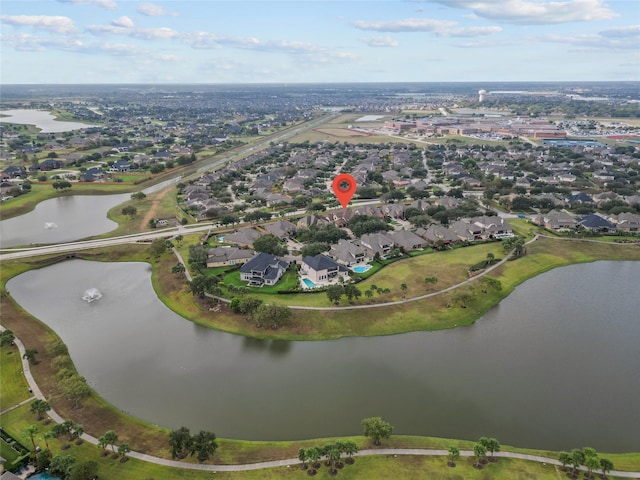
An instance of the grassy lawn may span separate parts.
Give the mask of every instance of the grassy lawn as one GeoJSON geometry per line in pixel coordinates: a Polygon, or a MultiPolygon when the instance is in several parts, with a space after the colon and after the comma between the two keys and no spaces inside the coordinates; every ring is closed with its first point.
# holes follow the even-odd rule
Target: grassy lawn
{"type": "Polygon", "coordinates": [[[28,385],[22,373],[22,361],[17,346],[4,346],[0,348],[0,378],[2,378],[2,384],[0,390],[0,410],[6,409],[32,396],[28,391],[28,385]]]}

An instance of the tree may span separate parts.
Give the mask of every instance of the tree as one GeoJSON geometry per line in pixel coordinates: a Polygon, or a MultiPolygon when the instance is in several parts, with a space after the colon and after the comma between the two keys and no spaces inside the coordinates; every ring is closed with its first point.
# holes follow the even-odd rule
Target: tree
{"type": "Polygon", "coordinates": [[[104,440],[106,441],[106,445],[110,445],[114,454],[116,453],[115,449],[115,445],[118,441],[118,437],[117,433],[113,430],[110,430],[104,433],[104,440]]]}
{"type": "Polygon", "coordinates": [[[84,378],[78,375],[72,375],[59,382],[63,392],[68,399],[74,402],[75,409],[80,407],[80,401],[90,395],[91,391],[84,378]]]}
{"type": "Polygon", "coordinates": [[[400,286],[400,290],[401,289],[403,293],[402,294],[404,298],[406,295],[406,291],[408,287],[406,283],[402,283],[400,286]]]}
{"type": "Polygon", "coordinates": [[[499,452],[501,446],[497,439],[493,438],[489,438],[486,442],[485,449],[486,447],[487,451],[491,452],[491,457],[493,458],[495,452],[499,452]]]}
{"type": "Polygon", "coordinates": [[[303,470],[307,470],[308,466],[306,462],[308,459],[308,455],[307,453],[308,449],[302,448],[300,448],[298,452],[298,458],[301,462],[301,467],[299,467],[303,470]]]}
{"type": "Polygon", "coordinates": [[[339,284],[335,284],[328,287],[326,292],[328,299],[337,305],[340,301],[340,299],[344,292],[344,286],[339,284]]]}
{"type": "Polygon", "coordinates": [[[495,264],[495,256],[492,252],[488,252],[490,253],[487,253],[487,262],[490,266],[491,265],[495,264]]]}
{"type": "Polygon", "coordinates": [[[51,434],[52,434],[54,438],[64,437],[65,444],[63,445],[63,449],[69,448],[69,445],[65,442],[67,442],[67,437],[70,433],[69,426],[66,422],[62,422],[64,423],[54,425],[51,430],[51,434]]]}
{"type": "Polygon", "coordinates": [[[7,330],[2,331],[0,335],[0,346],[11,345],[12,345],[15,339],[15,336],[12,331],[7,329],[7,330]]]}
{"type": "Polygon", "coordinates": [[[109,444],[109,442],[105,435],[98,437],[98,446],[103,449],[104,453],[103,456],[105,456],[107,452],[106,453],[106,449],[109,444]]]}
{"type": "Polygon", "coordinates": [[[50,457],[51,457],[51,450],[48,441],[54,437],[53,433],[50,431],[48,431],[44,433],[43,438],[44,439],[47,451],[47,456],[50,457]]]}
{"type": "Polygon", "coordinates": [[[449,454],[448,453],[449,460],[448,465],[451,467],[455,467],[455,461],[459,458],[460,454],[459,448],[456,446],[450,446],[448,450],[449,454]]]}
{"type": "Polygon", "coordinates": [[[35,365],[39,363],[36,358],[37,353],[38,355],[38,350],[34,349],[26,349],[23,358],[28,360],[31,365],[35,365]]]}
{"type": "Polygon", "coordinates": [[[92,480],[97,478],[98,472],[98,463],[92,460],[90,460],[74,465],[76,466],[72,467],[71,474],[68,480],[92,480]]]}
{"type": "Polygon", "coordinates": [[[49,468],[50,462],[50,456],[51,454],[49,449],[41,451],[36,454],[35,465],[37,470],[41,471],[49,468]]]}
{"type": "Polygon", "coordinates": [[[359,298],[362,294],[362,293],[355,285],[351,284],[347,284],[343,286],[343,291],[349,302],[351,302],[353,298],[359,298]]]}
{"type": "MultiPolygon", "coordinates": [[[[588,472],[588,478],[592,478],[592,474],[593,470],[598,468],[600,467],[600,463],[599,459],[597,455],[593,456],[586,456],[584,463],[584,464],[587,468],[588,472]]],[[[584,478],[587,478],[586,474],[584,478]]]]}
{"type": "Polygon", "coordinates": [[[58,476],[64,479],[68,479],[76,462],[75,456],[70,455],[55,455],[51,460],[49,468],[49,474],[53,476],[58,476]]]}
{"type": "Polygon", "coordinates": [[[273,304],[266,304],[262,303],[258,307],[252,317],[259,327],[263,325],[271,326],[271,328],[276,329],[281,326],[289,325],[292,313],[289,307],[283,305],[273,304]]]}
{"type": "Polygon", "coordinates": [[[203,462],[209,459],[215,452],[218,446],[215,434],[211,432],[201,431],[193,437],[193,443],[191,447],[191,454],[197,453],[197,457],[198,461],[203,462]]]}
{"type": "Polygon", "coordinates": [[[138,192],[136,192],[131,195],[131,199],[135,200],[140,201],[146,198],[146,194],[144,192],[140,191],[138,192]]]}
{"type": "Polygon", "coordinates": [[[118,447],[118,454],[123,457],[121,461],[124,461],[127,455],[131,450],[130,444],[126,442],[122,442],[118,447]]]}
{"type": "Polygon", "coordinates": [[[373,295],[373,291],[371,290],[366,290],[364,293],[367,298],[367,299],[371,299],[373,295]]]}
{"type": "Polygon", "coordinates": [[[477,468],[481,468],[481,459],[485,457],[486,455],[486,448],[480,443],[476,443],[473,447],[474,456],[476,457],[476,463],[473,465],[477,468]]]}
{"type": "Polygon", "coordinates": [[[153,239],[150,249],[150,254],[157,258],[164,254],[167,250],[167,246],[166,241],[162,238],[158,238],[154,240],[153,239]]]}
{"type": "Polygon", "coordinates": [[[584,460],[585,462],[585,457],[583,451],[579,449],[573,449],[571,452],[571,460],[570,462],[573,467],[573,471],[572,473],[574,477],[576,476],[578,467],[583,464],[584,460]]]}
{"type": "Polygon", "coordinates": [[[189,245],[189,264],[197,268],[206,267],[208,258],[208,253],[204,246],[200,245],[189,245]]]}
{"type": "Polygon", "coordinates": [[[39,421],[43,419],[46,412],[51,409],[50,403],[45,400],[39,399],[35,399],[31,404],[30,411],[37,415],[37,420],[39,421]]]}
{"type": "Polygon", "coordinates": [[[607,473],[614,469],[614,465],[612,461],[610,459],[606,458],[600,458],[600,469],[602,470],[603,478],[606,478],[607,473]]]}
{"type": "Polygon", "coordinates": [[[429,277],[425,277],[424,280],[425,285],[432,285],[436,283],[437,283],[438,280],[437,277],[433,276],[427,276],[429,277]]]}
{"type": "Polygon", "coordinates": [[[121,209],[122,216],[123,215],[128,216],[132,218],[136,216],[137,212],[137,211],[136,207],[131,206],[127,206],[121,209]]]}
{"type": "Polygon", "coordinates": [[[38,429],[36,425],[29,425],[25,430],[25,434],[28,435],[31,441],[33,448],[34,456],[36,453],[35,435],[38,433],[38,429]]]}
{"type": "Polygon", "coordinates": [[[280,256],[286,255],[287,251],[287,247],[281,244],[279,238],[272,234],[268,234],[260,237],[255,240],[253,244],[253,247],[256,252],[261,252],[268,253],[273,255],[280,256]]]}
{"type": "Polygon", "coordinates": [[[571,464],[572,457],[571,454],[565,451],[559,452],[558,459],[562,465],[562,470],[566,470],[567,465],[571,464]]]}
{"type": "Polygon", "coordinates": [[[387,422],[383,421],[381,417],[370,417],[362,420],[362,424],[364,428],[364,435],[367,437],[372,439],[375,445],[380,445],[380,439],[389,439],[394,428],[387,422]]]}
{"type": "Polygon", "coordinates": [[[192,437],[188,428],[184,427],[180,427],[179,429],[171,431],[169,435],[169,441],[170,451],[173,459],[180,457],[182,459],[191,448],[192,441],[192,437]]]}
{"type": "Polygon", "coordinates": [[[171,272],[175,274],[179,274],[184,273],[186,269],[183,263],[179,262],[178,262],[172,267],[171,272]]]}
{"type": "Polygon", "coordinates": [[[358,448],[356,442],[349,440],[341,443],[343,447],[342,450],[348,457],[345,463],[352,464],[354,463],[353,455],[358,452],[358,448]]]}

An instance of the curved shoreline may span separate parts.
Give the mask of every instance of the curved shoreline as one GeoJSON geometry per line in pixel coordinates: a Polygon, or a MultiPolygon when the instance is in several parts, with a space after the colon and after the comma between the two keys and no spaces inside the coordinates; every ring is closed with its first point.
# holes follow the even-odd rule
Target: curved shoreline
{"type": "MultiPolygon", "coordinates": [[[[220,465],[187,463],[161,458],[135,451],[131,451],[128,456],[147,462],[168,467],[213,472],[237,472],[257,470],[278,467],[298,465],[301,461],[297,458],[291,458],[253,463],[220,465]]],[[[395,448],[385,448],[381,449],[369,449],[361,450],[353,456],[359,457],[377,455],[447,456],[449,451],[441,449],[395,448]]],[[[29,362],[24,356],[26,350],[21,340],[16,337],[15,341],[22,359],[23,372],[29,386],[33,393],[33,397],[18,404],[19,405],[27,403],[35,398],[45,400],[46,399],[32,375],[29,362]]],[[[536,455],[523,454],[512,452],[496,452],[495,457],[517,459],[561,466],[561,462],[555,459],[536,455]]],[[[609,474],[618,477],[636,479],[640,478],[640,471],[610,471],[609,474]]],[[[51,419],[58,423],[63,423],[64,419],[52,408],[47,413],[51,419]]],[[[84,432],[80,438],[94,445],[98,446],[98,439],[84,432]]],[[[470,450],[460,450],[460,457],[474,457],[474,452],[470,450]]],[[[586,467],[582,466],[578,470],[587,471],[586,467]]],[[[593,471],[601,474],[600,470],[593,471]]],[[[0,331],[5,329],[0,326],[0,331]]]]}

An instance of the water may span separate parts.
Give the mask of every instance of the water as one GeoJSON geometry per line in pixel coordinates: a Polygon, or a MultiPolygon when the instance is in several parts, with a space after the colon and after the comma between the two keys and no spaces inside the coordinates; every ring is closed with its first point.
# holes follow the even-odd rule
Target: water
{"type": "Polygon", "coordinates": [[[46,472],[42,472],[29,477],[28,476],[29,480],[63,480],[59,478],[61,477],[55,477],[51,476],[46,472]]]}
{"type": "Polygon", "coordinates": [[[78,122],[56,121],[54,115],[47,111],[38,110],[16,109],[12,110],[1,110],[0,114],[9,116],[0,118],[0,123],[9,123],[33,125],[41,129],[41,133],[52,133],[72,131],[97,126],[78,122]]]}
{"type": "Polygon", "coordinates": [[[360,265],[351,268],[352,270],[353,271],[357,273],[363,273],[367,271],[371,268],[373,268],[369,265],[360,265]]]}
{"type": "MultiPolygon", "coordinates": [[[[110,209],[130,199],[131,193],[110,195],[73,195],[54,198],[38,203],[33,211],[20,216],[0,221],[0,243],[3,248],[26,246],[33,244],[48,244],[74,241],[107,233],[117,228],[117,223],[107,218],[107,214],[110,209]]],[[[143,190],[146,195],[163,189],[179,181],[181,177],[173,179],[154,185],[143,190]]]]}
{"type": "Polygon", "coordinates": [[[360,419],[380,415],[394,425],[396,433],[477,440],[482,435],[498,438],[501,443],[525,447],[564,450],[588,445],[605,452],[640,450],[640,373],[640,331],[639,262],[599,262],[555,269],[524,283],[499,305],[472,326],[452,330],[317,342],[277,342],[254,340],[203,328],[178,317],[158,300],[150,283],[150,267],[143,263],[107,263],[72,260],[19,275],[7,283],[8,292],[28,311],[52,327],[64,340],[79,371],[102,396],[122,410],[162,426],[212,430],[220,437],[255,439],[295,439],[361,433],[360,419]],[[98,302],[83,302],[78,292],[94,287],[104,295],[98,302]]]}
{"type": "Polygon", "coordinates": [[[89,303],[100,299],[102,296],[101,292],[96,288],[90,288],[86,290],[85,291],[81,298],[85,301],[89,303]]]}
{"type": "Polygon", "coordinates": [[[317,287],[317,283],[316,285],[314,282],[307,278],[303,278],[302,281],[306,287],[307,288],[311,289],[317,287]]]}

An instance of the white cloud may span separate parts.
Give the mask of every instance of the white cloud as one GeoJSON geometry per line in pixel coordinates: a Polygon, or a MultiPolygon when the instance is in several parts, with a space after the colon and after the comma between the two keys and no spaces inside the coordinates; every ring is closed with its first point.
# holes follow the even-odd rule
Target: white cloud
{"type": "Polygon", "coordinates": [[[118,7],[117,3],[112,0],[57,0],[62,3],[67,3],[75,5],[94,5],[103,8],[111,10],[117,9],[118,7]]]}
{"type": "Polygon", "coordinates": [[[134,23],[129,17],[125,16],[121,16],[121,17],[112,21],[111,23],[113,26],[127,28],[132,28],[134,25],[134,23]]]}
{"type": "Polygon", "coordinates": [[[426,32],[445,37],[472,37],[492,35],[501,32],[503,28],[496,26],[470,27],[459,27],[456,21],[425,19],[421,19],[411,18],[400,20],[366,22],[368,21],[354,21],[353,24],[357,29],[385,32],[426,32]]]}
{"type": "Polygon", "coordinates": [[[44,29],[59,34],[64,34],[75,33],[77,30],[73,22],[70,18],[63,16],[55,16],[37,15],[33,16],[27,15],[18,15],[14,16],[8,15],[2,15],[0,18],[3,23],[15,26],[30,26],[39,29],[44,29]]]}
{"type": "Polygon", "coordinates": [[[522,0],[497,0],[493,1],[463,0],[432,0],[438,3],[457,8],[469,9],[477,16],[506,23],[523,24],[551,24],[611,19],[618,15],[606,5],[601,0],[532,1],[522,0]]]}
{"type": "Polygon", "coordinates": [[[171,39],[180,37],[182,35],[177,31],[167,27],[151,28],[147,29],[134,27],[132,20],[130,23],[132,27],[118,26],[118,24],[127,24],[127,21],[119,22],[123,19],[128,17],[122,17],[117,21],[113,21],[111,26],[103,25],[90,25],[86,27],[87,31],[95,35],[104,35],[108,34],[117,35],[124,35],[147,40],[154,40],[171,39]]]}
{"type": "Polygon", "coordinates": [[[370,30],[384,32],[435,32],[456,26],[456,22],[444,20],[424,19],[411,18],[409,19],[390,21],[377,21],[371,22],[358,20],[353,22],[354,27],[363,30],[370,30]]]}
{"type": "Polygon", "coordinates": [[[80,49],[84,46],[83,42],[76,39],[72,39],[61,37],[50,37],[52,36],[41,37],[29,34],[4,34],[0,36],[0,40],[3,44],[11,47],[18,51],[43,51],[51,48],[55,49],[71,51],[76,51],[80,49]]]}
{"type": "Polygon", "coordinates": [[[636,37],[640,37],[640,25],[631,25],[627,26],[615,27],[599,32],[601,36],[612,38],[636,37]]]}
{"type": "Polygon", "coordinates": [[[361,41],[371,47],[398,47],[399,43],[395,40],[389,36],[377,36],[375,37],[363,37],[359,39],[361,41]]]}
{"type": "Polygon", "coordinates": [[[176,30],[166,27],[159,27],[161,28],[143,29],[135,29],[131,31],[131,35],[137,38],[148,39],[169,39],[177,37],[181,35],[176,30]]]}
{"type": "Polygon", "coordinates": [[[143,3],[139,5],[137,10],[140,14],[148,16],[176,16],[177,14],[167,11],[164,7],[151,3],[143,3]]]}
{"type": "Polygon", "coordinates": [[[616,50],[637,50],[638,46],[638,35],[632,36],[605,36],[601,33],[594,34],[566,35],[553,34],[537,37],[536,40],[547,42],[566,44],[577,47],[581,47],[591,49],[603,49],[611,51],[616,50]]]}

